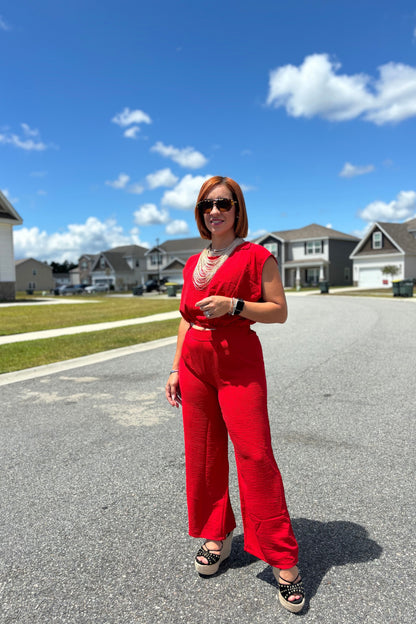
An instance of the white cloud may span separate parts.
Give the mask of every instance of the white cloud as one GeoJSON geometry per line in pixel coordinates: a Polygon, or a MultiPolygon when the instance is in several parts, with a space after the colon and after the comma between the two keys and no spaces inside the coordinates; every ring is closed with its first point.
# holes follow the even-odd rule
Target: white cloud
{"type": "Polygon", "coordinates": [[[212,176],[196,176],[194,177],[190,174],[186,174],[173,189],[164,193],[161,201],[162,205],[169,206],[183,210],[190,210],[194,208],[199,191],[204,181],[212,176]]]}
{"type": "Polygon", "coordinates": [[[165,229],[165,230],[168,235],[172,235],[185,234],[189,233],[189,228],[187,223],[183,220],[174,220],[169,223],[165,229]]]}
{"type": "Polygon", "coordinates": [[[342,65],[331,60],[327,54],[315,54],[306,57],[301,66],[285,65],[270,72],[267,104],[276,107],[285,107],[289,116],[310,118],[319,116],[330,121],[345,121],[361,117],[378,125],[399,122],[416,115],[416,68],[403,64],[391,62],[379,67],[379,79],[375,80],[368,75],[361,73],[352,75],[336,74],[342,65]]]}
{"type": "Polygon", "coordinates": [[[173,174],[170,168],[166,168],[157,171],[153,173],[146,176],[146,180],[150,189],[154,189],[160,187],[170,187],[177,183],[179,178],[173,174]]]}
{"type": "Polygon", "coordinates": [[[117,179],[113,181],[106,181],[105,184],[115,189],[124,189],[130,180],[130,178],[127,174],[123,173],[120,173],[117,179]]]}
{"type": "Polygon", "coordinates": [[[132,194],[140,194],[144,191],[144,187],[138,183],[134,183],[127,188],[127,191],[132,194]]]}
{"type": "Polygon", "coordinates": [[[374,165],[356,166],[348,162],[346,162],[342,170],[339,174],[340,177],[350,178],[366,174],[374,171],[375,169],[374,165]]]}
{"type": "Polygon", "coordinates": [[[37,191],[37,195],[41,196],[45,196],[47,195],[47,191],[43,190],[44,189],[40,189],[37,191]]]}
{"type": "Polygon", "coordinates": [[[8,24],[1,15],[0,17],[0,30],[8,31],[12,29],[11,28],[8,24]]]}
{"type": "Polygon", "coordinates": [[[92,254],[118,246],[132,244],[147,245],[140,241],[138,228],[133,228],[127,236],[121,228],[113,218],[103,222],[95,217],[89,217],[84,224],[69,224],[65,231],[49,234],[45,231],[40,231],[38,227],[28,228],[23,227],[14,231],[15,258],[24,258],[33,257],[42,261],[53,261],[62,262],[66,260],[77,262],[80,255],[87,253],[92,254]]]}
{"type": "Polygon", "coordinates": [[[114,124],[115,123],[121,127],[126,127],[134,124],[138,124],[142,123],[151,124],[152,122],[150,116],[140,110],[130,110],[127,106],[121,113],[117,113],[111,120],[114,124]]]}
{"type": "Polygon", "coordinates": [[[21,123],[21,126],[25,135],[31,137],[38,137],[39,135],[39,130],[37,129],[31,129],[29,125],[25,123],[21,123]]]}
{"type": "Polygon", "coordinates": [[[195,169],[204,166],[208,161],[204,155],[191,147],[187,147],[180,149],[173,146],[167,146],[159,141],[150,150],[158,153],[164,157],[169,158],[181,166],[186,168],[195,169]]]}
{"type": "Polygon", "coordinates": [[[249,229],[247,237],[250,240],[255,240],[267,233],[267,230],[263,228],[261,228],[253,232],[249,229]]]}
{"type": "Polygon", "coordinates": [[[131,126],[133,127],[128,128],[123,134],[124,137],[129,138],[136,139],[137,137],[137,135],[140,131],[140,127],[138,126],[131,126]]]}
{"type": "Polygon", "coordinates": [[[325,227],[331,229],[333,229],[333,225],[331,223],[327,223],[325,227]]]}
{"type": "Polygon", "coordinates": [[[375,201],[366,206],[359,214],[360,218],[370,222],[377,221],[401,221],[410,218],[416,211],[416,191],[400,191],[397,196],[397,198],[388,203],[381,201],[375,201]]]}
{"type": "Polygon", "coordinates": [[[27,151],[43,151],[47,149],[47,145],[39,139],[39,131],[31,129],[29,125],[23,122],[21,125],[24,137],[21,137],[16,134],[8,132],[4,133],[0,133],[0,144],[9,144],[27,151]]]}
{"type": "Polygon", "coordinates": [[[166,224],[169,220],[169,216],[168,211],[164,210],[159,210],[156,205],[148,203],[141,206],[138,210],[134,212],[134,222],[138,225],[143,226],[159,224],[166,224]]]}

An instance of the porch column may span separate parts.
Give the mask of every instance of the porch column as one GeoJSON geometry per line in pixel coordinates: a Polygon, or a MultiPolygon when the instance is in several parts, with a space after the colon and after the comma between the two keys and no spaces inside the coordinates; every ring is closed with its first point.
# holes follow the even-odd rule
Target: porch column
{"type": "Polygon", "coordinates": [[[324,265],[321,265],[320,268],[319,277],[319,281],[323,281],[325,280],[325,276],[324,265]]]}
{"type": "Polygon", "coordinates": [[[296,267],[296,271],[295,282],[296,290],[300,290],[301,288],[301,280],[300,271],[300,267],[296,267]]]}

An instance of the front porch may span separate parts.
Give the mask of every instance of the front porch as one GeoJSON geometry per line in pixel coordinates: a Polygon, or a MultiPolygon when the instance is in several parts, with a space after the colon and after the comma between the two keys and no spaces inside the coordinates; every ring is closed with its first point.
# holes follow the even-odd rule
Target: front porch
{"type": "Polygon", "coordinates": [[[285,288],[296,288],[318,286],[319,282],[325,281],[329,281],[329,272],[328,268],[329,262],[321,259],[317,261],[290,261],[285,263],[282,276],[283,284],[285,288]]]}

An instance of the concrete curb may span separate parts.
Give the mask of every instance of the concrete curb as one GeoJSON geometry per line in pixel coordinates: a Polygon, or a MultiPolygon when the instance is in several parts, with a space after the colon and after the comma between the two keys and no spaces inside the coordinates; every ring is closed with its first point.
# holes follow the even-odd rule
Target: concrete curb
{"type": "Polygon", "coordinates": [[[171,345],[176,343],[177,336],[175,336],[121,348],[63,361],[41,366],[8,373],[0,375],[0,386],[3,386],[31,379],[38,378],[72,369],[86,366],[129,355],[171,345]]]}

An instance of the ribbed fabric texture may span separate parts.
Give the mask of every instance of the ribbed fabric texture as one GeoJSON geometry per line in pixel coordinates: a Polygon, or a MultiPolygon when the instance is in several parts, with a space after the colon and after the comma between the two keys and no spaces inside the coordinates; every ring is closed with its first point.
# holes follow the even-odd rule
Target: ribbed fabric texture
{"type": "Polygon", "coordinates": [[[262,350],[256,333],[247,326],[230,325],[213,331],[201,331],[190,328],[185,337],[179,371],[185,440],[187,497],[190,535],[199,538],[222,540],[235,528],[235,519],[229,498],[228,433],[234,446],[238,476],[244,531],[244,549],[273,566],[287,570],[298,563],[298,548],[287,509],[282,480],[272,451],[267,406],[267,392],[262,350]]]}

